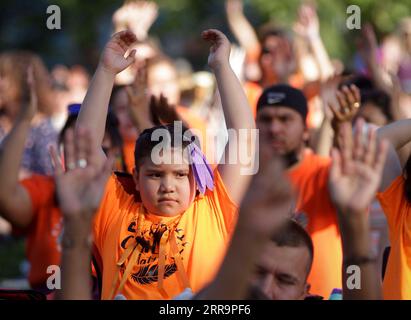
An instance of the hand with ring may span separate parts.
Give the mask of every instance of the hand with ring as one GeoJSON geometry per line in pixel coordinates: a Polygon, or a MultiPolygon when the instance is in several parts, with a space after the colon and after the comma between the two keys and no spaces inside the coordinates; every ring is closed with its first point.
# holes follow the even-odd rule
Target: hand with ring
{"type": "Polygon", "coordinates": [[[54,166],[54,174],[59,205],[65,219],[80,218],[85,221],[90,221],[94,213],[97,209],[104,191],[106,182],[111,173],[114,160],[112,155],[104,162],[100,161],[100,156],[101,149],[93,146],[99,146],[94,141],[94,137],[91,131],[85,128],[79,127],[74,135],[73,129],[68,129],[64,138],[64,153],[66,165],[66,170],[63,169],[61,161],[55,149],[51,149],[51,155],[54,166]]]}
{"type": "Polygon", "coordinates": [[[351,122],[354,117],[358,111],[360,104],[361,98],[359,89],[354,85],[344,86],[336,92],[336,103],[329,102],[329,106],[334,116],[334,121],[341,123],[344,122],[351,122]]]}

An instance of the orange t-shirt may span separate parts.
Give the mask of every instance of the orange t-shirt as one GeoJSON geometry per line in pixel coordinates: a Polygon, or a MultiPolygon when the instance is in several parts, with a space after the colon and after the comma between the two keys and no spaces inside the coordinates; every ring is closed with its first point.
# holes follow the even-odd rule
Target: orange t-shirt
{"type": "Polygon", "coordinates": [[[377,194],[377,197],[386,216],[388,224],[391,248],[388,261],[383,283],[383,293],[384,299],[411,299],[411,206],[405,197],[404,192],[404,185],[405,181],[403,177],[399,175],[385,191],[377,194]]]}
{"type": "Polygon", "coordinates": [[[132,173],[135,165],[134,153],[135,147],[135,140],[125,140],[123,144],[123,150],[124,160],[127,171],[127,172],[132,173]]]}
{"type": "Polygon", "coordinates": [[[301,162],[295,168],[291,168],[288,172],[290,179],[298,194],[296,206],[296,211],[305,214],[308,219],[307,230],[312,239],[314,248],[314,256],[312,268],[308,280],[311,285],[311,292],[322,296],[326,298],[330,295],[333,288],[342,288],[342,252],[341,241],[337,218],[335,209],[331,201],[328,189],[328,177],[330,165],[330,159],[316,155],[312,151],[307,149],[301,162]]]}
{"type": "Polygon", "coordinates": [[[255,119],[256,117],[258,100],[261,95],[263,91],[262,87],[254,82],[249,82],[249,81],[244,83],[243,87],[249,104],[254,117],[255,119]]]}
{"type": "Polygon", "coordinates": [[[62,231],[62,225],[63,221],[60,209],[57,206],[55,194],[55,184],[52,177],[38,175],[34,175],[20,182],[24,186],[31,198],[33,219],[29,227],[25,230],[20,231],[27,236],[26,247],[26,254],[27,258],[30,263],[29,282],[32,288],[45,287],[46,282],[50,274],[47,274],[47,268],[51,265],[60,265],[61,251],[60,242],[60,238],[62,231]]]}
{"type": "MultiPolygon", "coordinates": [[[[128,299],[163,299],[158,289],[158,251],[160,239],[162,235],[160,227],[175,231],[177,245],[191,289],[196,292],[213,279],[223,259],[227,245],[235,226],[238,208],[230,199],[219,174],[216,169],[215,174],[215,187],[213,191],[207,190],[206,194],[197,196],[189,208],[181,215],[174,217],[162,217],[150,214],[145,214],[145,220],[141,229],[144,238],[138,237],[137,241],[143,245],[143,249],[134,261],[127,259],[125,265],[133,263],[132,269],[121,293],[128,299]]],[[[116,265],[128,244],[136,235],[136,221],[141,204],[130,176],[113,175],[109,179],[102,202],[96,217],[94,225],[95,246],[99,254],[102,267],[102,299],[108,299],[111,292],[113,282],[117,277],[117,287],[125,269],[119,270],[116,265]]],[[[170,299],[184,290],[179,283],[178,272],[173,255],[170,252],[170,240],[166,244],[166,260],[164,278],[164,289],[170,299]]]]}

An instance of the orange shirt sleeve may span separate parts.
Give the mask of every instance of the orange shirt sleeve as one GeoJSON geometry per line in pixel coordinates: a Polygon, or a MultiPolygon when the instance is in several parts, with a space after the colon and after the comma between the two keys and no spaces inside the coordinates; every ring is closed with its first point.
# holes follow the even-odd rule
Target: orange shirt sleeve
{"type": "Polygon", "coordinates": [[[404,195],[404,179],[402,176],[398,176],[385,191],[377,193],[377,197],[386,216],[388,224],[390,229],[390,233],[395,233],[395,230],[398,230],[401,219],[401,208],[407,205],[407,201],[404,195]]]}
{"type": "Polygon", "coordinates": [[[217,169],[214,172],[214,191],[207,190],[205,196],[206,196],[210,206],[215,209],[213,212],[218,215],[217,218],[225,232],[230,234],[234,229],[238,216],[238,207],[230,197],[225,186],[221,177],[217,169]]]}
{"type": "Polygon", "coordinates": [[[39,209],[44,206],[44,204],[49,202],[54,196],[55,190],[55,186],[53,178],[45,176],[38,175],[34,175],[29,178],[25,179],[20,182],[22,186],[26,189],[30,197],[32,204],[32,209],[34,215],[38,213],[39,209]]]}
{"type": "MultiPolygon", "coordinates": [[[[31,201],[33,218],[32,219],[31,225],[33,225],[38,217],[40,212],[42,208],[44,208],[54,200],[55,194],[55,186],[54,179],[51,177],[40,175],[34,174],[29,178],[22,180],[20,183],[26,190],[29,195],[31,201]]],[[[25,234],[28,230],[23,230],[13,227],[13,233],[21,234],[21,233],[25,234]]]]}

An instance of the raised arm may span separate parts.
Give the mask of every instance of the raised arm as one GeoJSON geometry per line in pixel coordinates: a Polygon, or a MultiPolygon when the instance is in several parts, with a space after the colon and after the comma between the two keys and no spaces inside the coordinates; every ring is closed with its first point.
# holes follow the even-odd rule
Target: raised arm
{"type": "Polygon", "coordinates": [[[150,116],[150,103],[149,98],[147,94],[147,68],[145,64],[140,67],[137,73],[136,78],[132,86],[126,87],[126,90],[128,98],[128,104],[130,117],[135,127],[141,132],[145,130],[154,126],[153,122],[150,116]]]}
{"type": "Polygon", "coordinates": [[[388,140],[393,146],[397,151],[401,148],[406,144],[411,141],[411,119],[403,119],[389,124],[378,129],[377,133],[379,138],[383,138],[388,140]]]}
{"type": "Polygon", "coordinates": [[[411,119],[403,119],[392,123],[378,129],[377,134],[379,139],[386,139],[391,143],[382,181],[380,191],[384,191],[391,183],[394,179],[402,173],[401,163],[404,165],[410,155],[409,146],[405,147],[411,140],[411,119]]]}
{"type": "Polygon", "coordinates": [[[363,59],[367,66],[369,72],[375,83],[377,87],[389,94],[390,92],[390,87],[388,74],[383,70],[379,64],[377,59],[378,49],[378,44],[374,30],[370,23],[366,23],[362,30],[362,36],[361,41],[359,44],[359,51],[363,59]]]}
{"type": "Polygon", "coordinates": [[[131,30],[137,37],[137,41],[145,41],[148,35],[150,28],[157,18],[158,14],[158,5],[153,1],[129,0],[124,3],[120,8],[115,11],[112,18],[113,23],[115,32],[127,29],[131,30]]]}
{"type": "Polygon", "coordinates": [[[257,35],[253,27],[247,19],[244,13],[242,0],[226,0],[226,13],[228,22],[230,29],[238,41],[241,47],[246,50],[248,60],[253,62],[257,62],[258,58],[261,48],[257,35]]]}
{"type": "Polygon", "coordinates": [[[250,177],[250,173],[244,172],[244,167],[249,166],[253,163],[255,152],[255,144],[258,142],[252,134],[255,128],[255,124],[252,113],[243,89],[238,79],[229,65],[230,43],[225,35],[221,32],[211,28],[210,30],[204,31],[202,35],[204,39],[211,43],[210,52],[208,62],[215,75],[220,96],[227,128],[235,131],[238,138],[234,141],[229,140],[225,148],[225,161],[218,168],[227,189],[231,197],[236,203],[240,202],[247,187],[250,177]],[[237,152],[237,158],[234,164],[229,163],[229,156],[230,145],[236,144],[238,151],[244,151],[241,158],[240,152],[237,152]],[[248,164],[242,164],[240,160],[245,158],[245,152],[251,158],[248,164]],[[246,130],[247,138],[241,140],[240,129],[246,130]]]}
{"type": "Polygon", "coordinates": [[[329,178],[329,185],[331,197],[337,209],[339,225],[341,233],[343,250],[343,300],[356,299],[382,299],[380,275],[376,257],[372,255],[371,244],[371,236],[368,218],[367,209],[374,198],[381,180],[388,147],[387,141],[377,142],[375,130],[370,130],[365,140],[362,134],[361,123],[358,123],[353,145],[351,141],[352,129],[348,126],[343,126],[341,134],[341,141],[340,150],[332,149],[332,165],[329,178]],[[360,288],[349,288],[348,284],[352,266],[361,269],[360,288]]]}
{"type": "Polygon", "coordinates": [[[320,71],[320,75],[322,80],[328,79],[330,77],[334,74],[334,68],[321,38],[320,31],[320,26],[318,17],[315,9],[312,5],[304,4],[299,8],[298,19],[294,26],[294,31],[307,41],[311,49],[320,71]]]}
{"type": "MultiPolygon", "coordinates": [[[[135,34],[127,30],[114,34],[105,47],[98,66],[84,100],[76,123],[76,131],[79,126],[88,128],[95,133],[95,143],[100,147],[104,138],[105,126],[109,102],[114,82],[115,75],[130,66],[134,61],[135,50],[133,50],[126,56],[127,51],[136,40],[135,34]]],[[[100,155],[100,161],[104,161],[105,155],[101,150],[100,155]]]]}
{"type": "Polygon", "coordinates": [[[52,156],[55,168],[55,178],[57,194],[64,221],[64,230],[62,240],[62,288],[57,295],[57,299],[82,299],[87,300],[91,299],[91,278],[90,267],[91,263],[92,223],[93,216],[99,206],[107,180],[111,172],[114,158],[110,156],[103,164],[99,158],[100,149],[96,145],[91,131],[80,127],[74,136],[72,129],[68,130],[64,140],[66,162],[78,164],[74,168],[64,171],[56,151],[52,149],[52,156]]]}
{"type": "Polygon", "coordinates": [[[14,226],[21,228],[27,227],[32,220],[32,205],[30,197],[27,191],[19,182],[19,171],[26,139],[30,130],[31,121],[35,115],[37,110],[37,98],[35,92],[34,85],[33,69],[30,67],[28,71],[28,88],[30,91],[30,101],[22,104],[19,114],[10,132],[3,141],[0,150],[0,183],[0,215],[14,226]]]}
{"type": "Polygon", "coordinates": [[[319,141],[324,145],[320,146],[319,145],[317,150],[321,150],[323,155],[329,156],[332,146],[339,146],[340,132],[340,128],[343,126],[351,128],[353,119],[357,113],[360,106],[361,97],[360,96],[360,90],[355,85],[343,86],[339,89],[337,89],[340,77],[337,76],[329,79],[324,83],[322,93],[322,101],[326,115],[324,120],[327,131],[322,128],[320,130],[320,137],[319,141]],[[324,154],[326,150],[328,153],[324,154]]]}
{"type": "Polygon", "coordinates": [[[391,99],[390,108],[394,120],[398,120],[407,118],[406,106],[401,106],[401,96],[405,94],[402,90],[401,85],[398,78],[395,74],[391,74],[386,70],[383,67],[378,61],[377,57],[378,49],[378,44],[374,30],[370,24],[366,24],[362,31],[362,36],[360,44],[360,52],[363,59],[366,62],[368,70],[373,80],[377,87],[389,95],[391,99]]]}
{"type": "MultiPolygon", "coordinates": [[[[336,92],[336,98],[334,102],[329,101],[328,105],[333,114],[333,119],[332,124],[334,131],[334,146],[341,147],[341,139],[343,139],[341,128],[352,128],[352,121],[357,112],[360,105],[360,91],[356,86],[352,85],[349,87],[345,86],[336,92]]],[[[384,133],[385,127],[377,129],[377,136],[379,140],[384,139],[388,141],[388,153],[382,175],[379,191],[385,190],[397,176],[401,174],[401,167],[399,159],[394,147],[395,147],[395,139],[389,137],[391,129],[384,133]]],[[[348,140],[344,143],[354,143],[350,139],[351,135],[343,138],[348,140]]],[[[363,134],[367,131],[364,126],[362,126],[363,134]]]]}

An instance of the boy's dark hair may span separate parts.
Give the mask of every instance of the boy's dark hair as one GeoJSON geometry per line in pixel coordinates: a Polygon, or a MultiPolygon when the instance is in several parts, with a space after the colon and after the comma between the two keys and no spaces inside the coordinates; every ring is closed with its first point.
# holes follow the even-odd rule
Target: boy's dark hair
{"type": "Polygon", "coordinates": [[[275,233],[271,237],[271,241],[275,243],[277,246],[284,247],[306,247],[309,252],[309,256],[310,258],[309,263],[307,266],[307,276],[311,269],[314,253],[314,249],[311,237],[301,225],[294,220],[290,219],[291,220],[286,221],[282,226],[277,229],[275,233]]]}
{"type": "Polygon", "coordinates": [[[135,159],[135,165],[136,171],[141,166],[145,158],[150,157],[152,152],[153,148],[164,140],[164,136],[160,134],[160,140],[151,139],[153,134],[156,130],[166,130],[168,133],[168,137],[170,140],[170,146],[173,147],[177,146],[177,142],[181,142],[181,146],[184,150],[193,140],[197,145],[198,143],[197,138],[191,134],[188,128],[183,125],[181,126],[171,124],[165,125],[159,125],[145,130],[141,133],[136,142],[135,147],[134,155],[135,159]],[[175,138],[179,139],[176,142],[175,138]]]}

